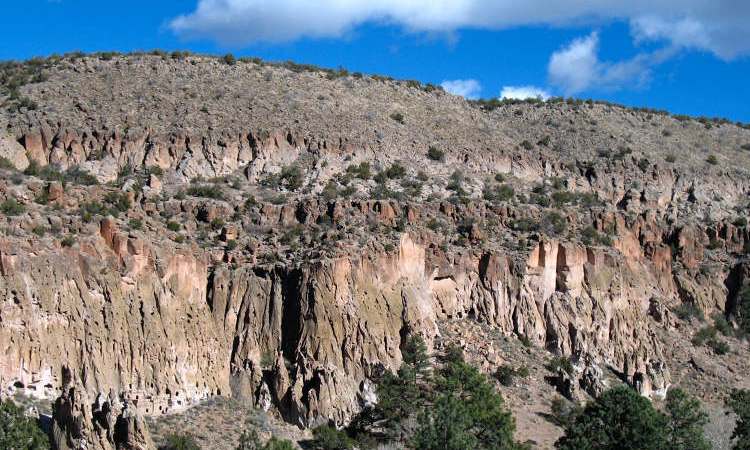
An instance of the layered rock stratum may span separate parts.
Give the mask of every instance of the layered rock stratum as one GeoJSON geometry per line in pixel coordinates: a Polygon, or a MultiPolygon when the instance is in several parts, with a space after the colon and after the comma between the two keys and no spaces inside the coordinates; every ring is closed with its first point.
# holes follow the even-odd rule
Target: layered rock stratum
{"type": "MultiPolygon", "coordinates": [[[[656,399],[674,382],[672,371],[678,366],[665,333],[690,339],[689,330],[672,312],[683,305],[733,320],[741,287],[750,283],[748,213],[750,186],[750,130],[740,124],[694,119],[591,102],[520,102],[489,108],[417,83],[244,60],[232,65],[210,57],[113,56],[69,57],[37,63],[41,78],[19,88],[23,103],[7,95],[0,119],[0,153],[5,159],[0,191],[5,213],[0,218],[0,384],[3,394],[58,399],[59,416],[81,416],[59,423],[59,436],[85,435],[101,449],[116,448],[116,429],[126,429],[130,448],[151,448],[139,416],[172,414],[213,396],[233,396],[279,412],[286,421],[306,427],[329,421],[342,425],[376,398],[373,385],[383,371],[400,365],[400,344],[409,333],[421,334],[431,346],[443,343],[442,324],[473,322],[575,362],[575,390],[597,393],[603,368],[656,399]]],[[[747,359],[746,343],[740,343],[727,358],[747,359]]]]}

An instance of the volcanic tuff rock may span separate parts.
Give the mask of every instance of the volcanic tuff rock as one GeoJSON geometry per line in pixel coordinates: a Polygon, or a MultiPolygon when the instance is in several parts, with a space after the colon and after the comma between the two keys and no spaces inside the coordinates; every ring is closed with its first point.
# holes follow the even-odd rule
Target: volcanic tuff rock
{"type": "Polygon", "coordinates": [[[232,66],[201,56],[178,61],[144,55],[105,60],[64,58],[44,68],[48,80],[20,88],[40,108],[0,114],[0,154],[26,175],[4,167],[0,190],[4,211],[0,241],[0,386],[4,395],[17,393],[58,400],[59,436],[85,435],[103,449],[117,446],[118,422],[138,441],[127,448],[148,448],[146,432],[130,412],[154,416],[181,410],[211,396],[240,396],[277,410],[290,422],[308,426],[330,420],[344,424],[373,397],[373,381],[400,363],[400,345],[406,334],[419,333],[432,345],[445,321],[476,321],[559,355],[572,356],[580,386],[595,392],[604,366],[646,394],[662,395],[671,382],[670,366],[659,331],[680,325],[670,310],[686,302],[708,314],[735,314],[739,289],[748,282],[747,196],[750,189],[750,131],[731,124],[695,121],[607,105],[558,102],[508,105],[489,111],[439,91],[427,92],[408,83],[353,76],[331,79],[324,74],[245,62],[232,66]],[[77,387],[64,390],[63,368],[69,368],[77,387]],[[127,397],[127,414],[107,405],[127,397]],[[442,158],[427,158],[430,146],[441,150],[442,158]]]}

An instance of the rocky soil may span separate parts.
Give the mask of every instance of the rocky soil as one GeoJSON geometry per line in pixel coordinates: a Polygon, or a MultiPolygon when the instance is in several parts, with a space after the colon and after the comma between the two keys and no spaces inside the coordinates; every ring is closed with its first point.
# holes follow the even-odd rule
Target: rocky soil
{"type": "MultiPolygon", "coordinates": [[[[146,447],[165,436],[160,425],[189,413],[189,407],[225,397],[270,413],[302,428],[326,422],[344,424],[375,397],[373,379],[400,364],[400,345],[406,334],[420,333],[432,347],[460,339],[469,355],[489,374],[504,364],[529,366],[530,377],[502,390],[517,417],[519,437],[547,448],[561,431],[544,417],[557,390],[579,402],[613,382],[627,382],[658,401],[672,384],[686,387],[716,409],[732,387],[747,387],[748,344],[743,338],[719,336],[731,349],[725,356],[690,339],[717,314],[733,324],[739,289],[750,282],[748,212],[750,188],[750,130],[743,126],[585,102],[517,103],[488,108],[416,83],[295,66],[188,56],[133,55],[59,58],[23,66],[37,75],[13,91],[5,80],[0,95],[0,307],[0,388],[3,395],[53,400],[60,417],[79,417],[85,432],[59,425],[61,441],[82,433],[94,448],[114,448],[113,437],[124,427],[146,447]],[[544,368],[553,356],[569,358],[575,370],[565,378],[544,368]]],[[[721,429],[724,416],[717,412],[714,429],[721,429]]]]}

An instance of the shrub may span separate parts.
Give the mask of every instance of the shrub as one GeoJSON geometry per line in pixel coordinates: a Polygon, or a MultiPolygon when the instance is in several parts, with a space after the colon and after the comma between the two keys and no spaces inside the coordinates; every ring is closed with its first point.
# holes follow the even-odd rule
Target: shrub
{"type": "Polygon", "coordinates": [[[236,63],[236,59],[234,55],[230,53],[225,54],[222,59],[225,64],[230,65],[235,65],[236,63]]]}
{"type": "Polygon", "coordinates": [[[519,145],[524,149],[528,151],[532,150],[534,146],[533,145],[532,143],[527,140],[523,140],[519,145]]]}
{"type": "Polygon", "coordinates": [[[556,212],[548,212],[543,218],[541,224],[541,230],[545,232],[550,235],[555,236],[562,234],[567,228],[567,223],[566,219],[556,212]]]}
{"type": "Polygon", "coordinates": [[[405,118],[403,114],[399,112],[395,112],[390,114],[390,118],[400,124],[404,124],[405,122],[405,118]]]}
{"type": "Polygon", "coordinates": [[[429,359],[424,341],[419,336],[411,336],[406,341],[402,350],[403,362],[396,374],[387,371],[377,388],[379,401],[374,414],[385,421],[386,428],[395,435],[399,435],[399,429],[403,421],[414,414],[425,405],[426,399],[425,392],[419,383],[429,379],[429,359]]]}
{"type": "Polygon", "coordinates": [[[746,334],[750,334],[750,285],[745,285],[740,291],[738,295],[738,304],[736,313],[741,330],[746,334]]]}
{"type": "Polygon", "coordinates": [[[550,145],[551,139],[549,135],[546,135],[538,141],[537,145],[544,146],[546,147],[550,145]]]}
{"type": "Polygon", "coordinates": [[[460,198],[469,194],[464,190],[463,185],[465,177],[462,171],[457,169],[451,175],[447,184],[446,189],[455,192],[460,198]]]}
{"type": "Polygon", "coordinates": [[[0,156],[0,169],[7,170],[16,170],[15,166],[10,160],[5,157],[0,156]]]}
{"type": "Polygon", "coordinates": [[[298,165],[284,166],[280,174],[280,178],[281,182],[285,185],[287,189],[291,191],[295,191],[302,187],[304,180],[304,175],[301,169],[298,165]]]}
{"type": "Polygon", "coordinates": [[[175,232],[179,231],[181,229],[181,225],[178,222],[170,221],[168,222],[167,222],[166,226],[168,230],[175,232]]]}
{"type": "Polygon", "coordinates": [[[116,217],[119,213],[127,211],[130,207],[130,201],[126,193],[118,191],[113,191],[107,193],[104,198],[105,203],[111,206],[110,213],[116,217]]]}
{"type": "Polygon", "coordinates": [[[500,185],[485,185],[483,192],[483,198],[488,201],[495,202],[505,202],[510,200],[514,197],[515,193],[514,189],[510,186],[506,184],[502,184],[500,185]]]}
{"type": "Polygon", "coordinates": [[[746,218],[744,217],[738,217],[733,223],[734,226],[739,227],[746,227],[748,222],[746,218]]]}
{"type": "Polygon", "coordinates": [[[529,376],[529,370],[526,366],[522,366],[518,368],[513,367],[508,365],[505,365],[498,368],[495,373],[495,377],[502,385],[507,386],[512,386],[516,378],[525,378],[529,376]]]}
{"type": "Polygon", "coordinates": [[[427,153],[428,158],[434,161],[443,162],[445,161],[445,152],[442,150],[436,147],[432,146],[430,146],[427,153]]]}
{"type": "Polygon", "coordinates": [[[406,173],[406,168],[398,162],[394,162],[385,172],[386,177],[390,179],[396,179],[404,177],[406,173]]]}
{"type": "Polygon", "coordinates": [[[724,341],[716,339],[713,339],[708,342],[708,346],[712,349],[715,354],[720,356],[725,355],[729,353],[731,349],[729,345],[724,341]]]}
{"type": "Polygon", "coordinates": [[[312,448],[318,450],[347,450],[353,448],[354,442],[345,432],[340,431],[333,427],[324,425],[318,427],[313,430],[314,441],[312,443],[312,448]]]}
{"type": "Polygon", "coordinates": [[[133,218],[129,220],[129,227],[134,230],[138,230],[142,229],[143,224],[141,220],[133,218]]]}
{"type": "Polygon", "coordinates": [[[737,420],[733,431],[732,438],[734,442],[733,450],[745,450],[750,448],[750,390],[741,389],[743,390],[734,389],[726,400],[726,405],[731,408],[737,417],[737,420]]]}
{"type": "Polygon", "coordinates": [[[716,156],[712,154],[707,157],[706,162],[712,165],[716,165],[718,164],[718,160],[716,156]]]}
{"type": "Polygon", "coordinates": [[[370,162],[363,162],[358,165],[350,165],[347,169],[347,173],[351,174],[357,178],[365,180],[369,180],[372,176],[370,162]]]}
{"type": "Polygon", "coordinates": [[[88,172],[76,166],[68,169],[63,175],[64,181],[74,183],[72,184],[87,185],[95,185],[99,184],[99,183],[96,177],[88,172]]]}
{"type": "Polygon", "coordinates": [[[17,216],[25,212],[25,206],[17,201],[15,198],[8,198],[0,204],[0,211],[2,211],[4,215],[9,216],[17,216]]]}
{"type": "Polygon", "coordinates": [[[666,432],[667,420],[663,415],[654,409],[649,400],[626,386],[619,386],[607,391],[594,401],[586,406],[581,414],[565,427],[565,435],[555,443],[555,448],[567,450],[592,449],[619,449],[623,450],[662,449],[668,448],[666,432]]]}
{"type": "Polygon", "coordinates": [[[562,356],[551,358],[551,360],[544,366],[551,372],[556,373],[560,371],[572,375],[574,371],[574,367],[569,357],[562,356]]]}
{"type": "Polygon", "coordinates": [[[531,219],[527,218],[518,219],[511,223],[511,228],[516,231],[523,232],[530,232],[535,231],[539,229],[539,224],[535,221],[531,219]]]}
{"type": "Polygon", "coordinates": [[[569,401],[561,397],[555,397],[551,403],[551,418],[554,423],[564,428],[569,427],[583,410],[583,408],[577,404],[569,401]]]}
{"type": "Polygon", "coordinates": [[[72,247],[75,243],[75,237],[71,235],[67,236],[61,240],[61,246],[64,247],[72,247]]]}
{"type": "Polygon", "coordinates": [[[225,197],[223,190],[219,186],[213,185],[200,185],[196,186],[191,186],[187,189],[186,194],[195,197],[199,197],[216,199],[223,200],[225,197]]]}
{"type": "Polygon", "coordinates": [[[671,163],[677,162],[676,161],[676,156],[673,154],[668,154],[665,158],[666,162],[671,163]]]}
{"type": "Polygon", "coordinates": [[[295,447],[291,441],[279,439],[275,437],[271,437],[267,443],[262,447],[262,450],[295,450],[295,447]]]}
{"type": "Polygon", "coordinates": [[[714,321],[714,328],[718,331],[725,336],[731,336],[734,331],[730,323],[726,319],[723,315],[718,314],[713,317],[714,321]]]}
{"type": "Polygon", "coordinates": [[[505,448],[519,448],[513,438],[515,423],[511,414],[506,408],[502,397],[482,373],[465,362],[459,349],[449,348],[435,383],[435,391],[436,397],[430,408],[424,409],[419,416],[417,428],[411,441],[412,447],[424,450],[451,450],[505,448]]]}
{"type": "Polygon", "coordinates": [[[673,388],[668,391],[666,399],[665,411],[667,420],[666,428],[667,448],[679,450],[708,450],[712,448],[703,435],[703,428],[708,422],[708,416],[702,409],[699,401],[678,388],[673,388]]]}
{"type": "Polygon", "coordinates": [[[692,344],[696,346],[700,346],[713,339],[716,337],[717,331],[713,326],[707,326],[702,328],[696,332],[691,340],[692,344]]]}
{"type": "Polygon", "coordinates": [[[218,217],[211,220],[210,225],[212,229],[217,230],[223,227],[225,224],[224,220],[218,217]]]}
{"type": "Polygon", "coordinates": [[[49,440],[46,435],[39,426],[36,420],[26,417],[22,408],[15,405],[11,400],[6,401],[0,401],[0,448],[4,449],[23,450],[42,450],[50,448],[49,440]]]}
{"type": "Polygon", "coordinates": [[[679,319],[683,321],[689,321],[695,318],[701,321],[704,320],[704,315],[702,310],[692,303],[683,303],[674,309],[674,312],[679,319]]]}
{"type": "Polygon", "coordinates": [[[201,450],[201,448],[192,436],[184,434],[172,434],[166,437],[166,445],[161,446],[159,450],[201,450]]]}

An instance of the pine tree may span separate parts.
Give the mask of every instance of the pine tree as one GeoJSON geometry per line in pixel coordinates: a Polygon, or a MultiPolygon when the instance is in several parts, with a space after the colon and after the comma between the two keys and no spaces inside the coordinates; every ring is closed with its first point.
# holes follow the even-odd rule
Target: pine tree
{"type": "Polygon", "coordinates": [[[45,450],[50,448],[49,440],[34,419],[25,416],[23,410],[10,401],[0,402],[0,449],[17,450],[45,450]]]}
{"type": "Polygon", "coordinates": [[[668,448],[676,450],[710,450],[711,446],[706,440],[703,434],[703,427],[708,421],[708,416],[702,409],[699,401],[678,388],[668,390],[666,404],[668,448]]]}
{"type": "Polygon", "coordinates": [[[562,450],[586,450],[607,449],[630,450],[658,450],[670,448],[667,444],[666,428],[667,420],[665,416],[654,409],[650,401],[627,386],[622,385],[608,390],[593,402],[587,405],[584,410],[565,430],[565,435],[556,442],[555,447],[562,450]]]}

